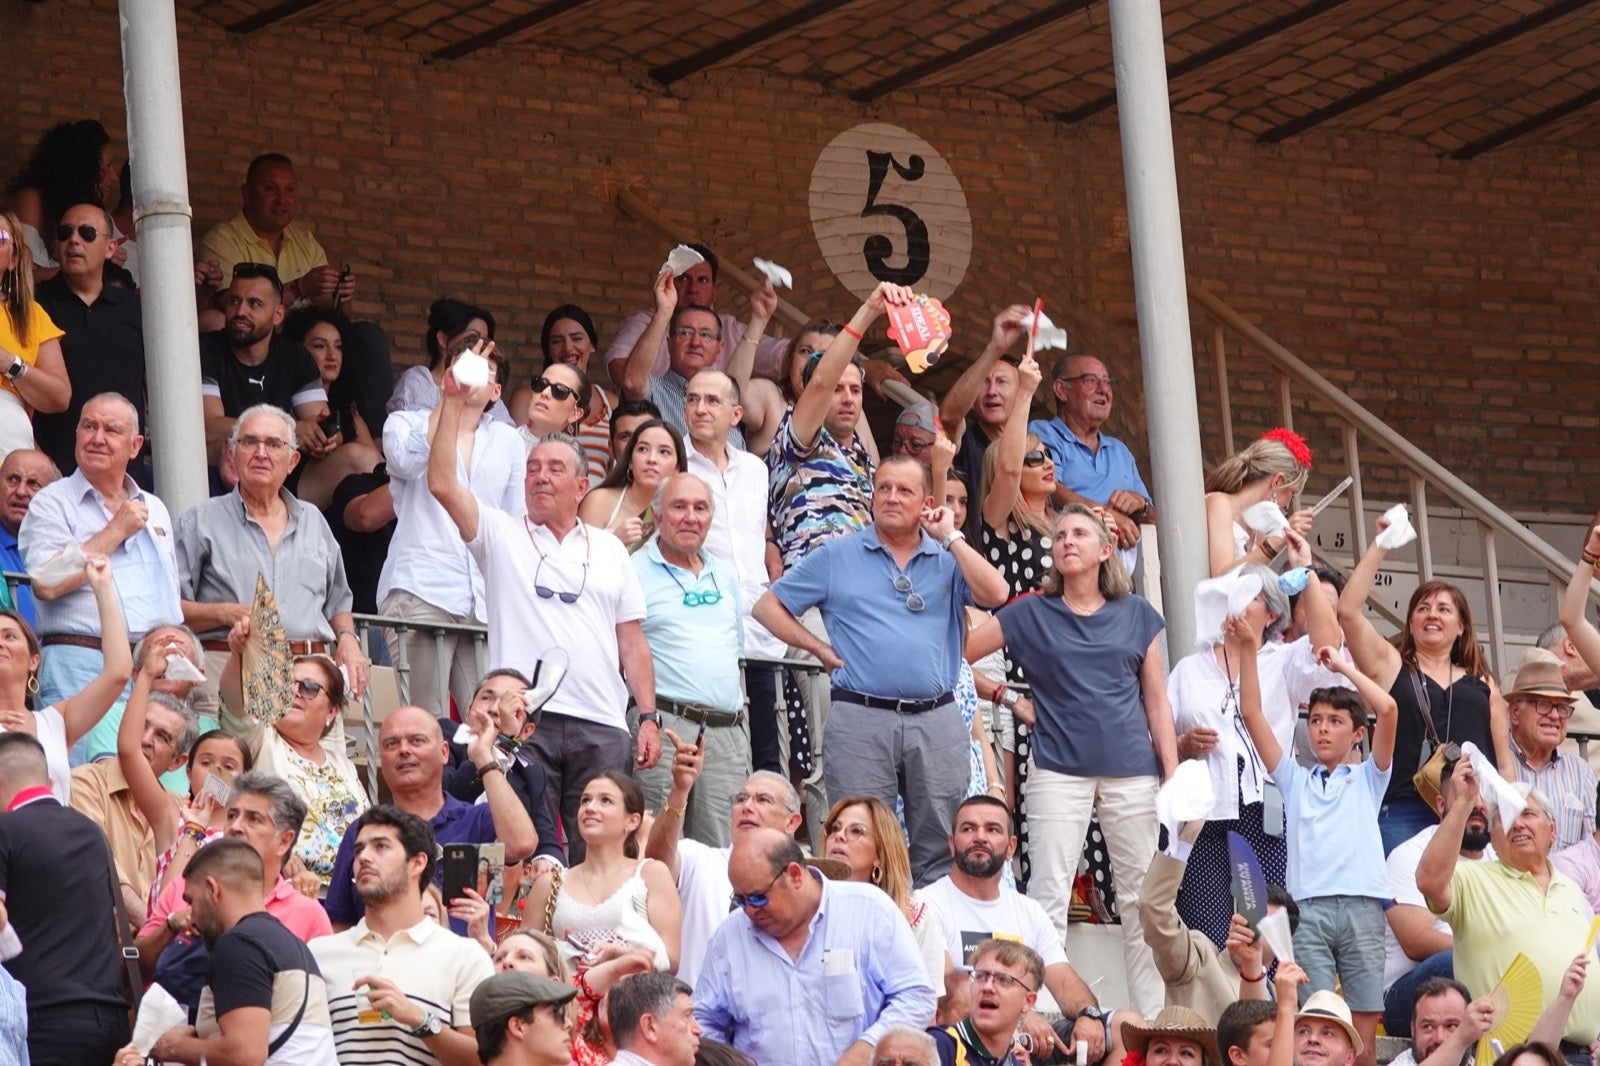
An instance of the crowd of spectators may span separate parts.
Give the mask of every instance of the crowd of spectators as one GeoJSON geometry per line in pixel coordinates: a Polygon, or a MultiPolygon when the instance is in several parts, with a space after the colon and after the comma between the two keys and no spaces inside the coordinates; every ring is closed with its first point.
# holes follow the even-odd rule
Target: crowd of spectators
{"type": "Polygon", "coordinates": [[[210,498],[174,516],[152,490],[135,233],[110,138],[96,122],[54,128],[12,184],[0,229],[0,563],[17,572],[0,619],[0,1064],[636,1064],[1374,1066],[1379,1032],[1410,1039],[1406,1065],[1461,1066],[1506,1019],[1505,982],[1524,1021],[1499,1063],[1592,1066],[1600,988],[1586,983],[1600,883],[1595,772],[1566,735],[1600,664],[1600,632],[1585,617],[1600,528],[1590,531],[1554,627],[1501,686],[1487,668],[1462,590],[1441,580],[1418,585],[1393,643],[1365,612],[1388,537],[1342,574],[1312,556],[1308,446],[1280,429],[1211,465],[1204,516],[1213,579],[1194,604],[1228,601],[1196,649],[1166,649],[1164,621],[1133,580],[1156,507],[1129,448],[1105,432],[1118,384],[1106,360],[1076,351],[1042,366],[1025,305],[1000,310],[983,349],[943,394],[903,409],[881,453],[867,414],[913,384],[861,342],[914,291],[882,283],[843,322],[812,321],[789,340],[767,334],[778,302],[770,283],[752,294],[745,319],[728,313],[712,251],[636,284],[650,304],[611,332],[573,302],[544,315],[538,363],[520,381],[492,310],[447,296],[425,310],[425,363],[393,375],[386,324],[348,317],[361,281],[301,224],[294,162],[270,152],[249,164],[238,213],[203,235],[195,271],[210,498]],[[1081,873],[1102,840],[1124,956],[1111,1003],[1095,994],[1107,975],[1067,956],[1069,919],[1104,902],[1081,873]],[[370,767],[345,727],[372,679],[373,657],[395,669],[409,698],[378,722],[370,767]],[[263,698],[248,676],[264,642],[280,641],[287,697],[263,698]],[[184,1015],[134,1046],[130,1019],[159,1001],[184,1015]],[[1268,885],[1258,911],[1234,884],[1244,843],[1268,885]],[[283,634],[253,632],[260,583],[273,591],[283,634]],[[1157,809],[1204,794],[1204,815],[1163,827],[1157,809]],[[363,641],[355,614],[382,615],[384,640],[363,641]]]}

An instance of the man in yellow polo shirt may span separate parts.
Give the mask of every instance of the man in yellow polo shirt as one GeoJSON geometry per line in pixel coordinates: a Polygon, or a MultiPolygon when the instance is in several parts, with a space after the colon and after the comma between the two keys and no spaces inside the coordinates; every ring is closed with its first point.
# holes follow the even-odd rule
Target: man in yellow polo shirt
{"type": "Polygon", "coordinates": [[[234,218],[213,227],[202,240],[198,259],[220,264],[220,285],[225,288],[239,262],[256,262],[273,266],[283,281],[287,307],[310,303],[333,309],[355,297],[354,274],[341,275],[340,269],[330,265],[326,251],[308,230],[294,224],[298,204],[295,172],[290,158],[275,152],[257,156],[250,164],[242,188],[242,209],[234,218]]]}
{"type": "MultiPolygon", "coordinates": [[[[1431,911],[1447,920],[1454,934],[1454,975],[1477,997],[1490,993],[1520,951],[1539,970],[1543,987],[1541,1007],[1548,1006],[1557,995],[1565,973],[1577,954],[1584,953],[1593,914],[1577,884],[1556,870],[1547,860],[1555,834],[1554,808],[1549,798],[1525,782],[1511,785],[1525,797],[1526,805],[1507,829],[1491,802],[1491,838],[1496,861],[1457,863],[1471,803],[1452,804],[1418,864],[1416,882],[1431,911]]],[[[1600,1031],[1600,982],[1589,981],[1572,1007],[1560,1049],[1570,1060],[1588,1061],[1588,1046],[1600,1031]]],[[[1480,784],[1468,760],[1462,759],[1452,771],[1461,795],[1476,795],[1480,784]]]]}

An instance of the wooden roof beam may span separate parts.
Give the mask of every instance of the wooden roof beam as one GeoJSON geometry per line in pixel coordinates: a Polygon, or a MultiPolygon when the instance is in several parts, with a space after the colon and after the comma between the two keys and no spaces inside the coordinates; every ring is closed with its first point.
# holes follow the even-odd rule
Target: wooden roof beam
{"type": "Polygon", "coordinates": [[[257,12],[250,16],[224,27],[228,32],[246,34],[264,28],[319,4],[323,0],[284,0],[274,6],[257,12]]]}
{"type": "Polygon", "coordinates": [[[1451,158],[1459,160],[1469,160],[1562,119],[1600,101],[1600,87],[1596,87],[1476,140],[1467,143],[1449,153],[1451,158]]]}
{"type": "Polygon", "coordinates": [[[763,44],[772,39],[841,8],[854,0],[811,0],[802,6],[684,58],[652,69],[649,73],[653,79],[664,86],[668,86],[734,56],[763,44]]]}
{"type": "Polygon", "coordinates": [[[551,0],[536,8],[496,26],[451,45],[444,46],[432,52],[432,58],[442,60],[458,59],[500,42],[516,34],[543,24],[584,5],[589,0],[551,0]]]}

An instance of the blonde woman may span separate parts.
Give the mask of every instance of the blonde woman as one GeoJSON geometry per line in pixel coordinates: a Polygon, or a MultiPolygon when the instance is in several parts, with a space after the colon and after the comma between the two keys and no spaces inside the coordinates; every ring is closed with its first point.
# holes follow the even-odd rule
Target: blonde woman
{"type": "Polygon", "coordinates": [[[1256,504],[1271,501],[1288,515],[1288,525],[1303,536],[1309,535],[1315,518],[1309,508],[1289,512],[1298,493],[1303,489],[1310,472],[1312,455],[1304,440],[1291,430],[1279,428],[1271,431],[1215,468],[1207,479],[1205,500],[1211,577],[1219,576],[1245,561],[1269,564],[1284,547],[1283,539],[1264,536],[1247,525],[1243,513],[1256,504]]]}
{"type": "Polygon", "coordinates": [[[1018,718],[1034,728],[1027,792],[1033,871],[1030,893],[1052,915],[1064,937],[1072,887],[1091,817],[1116,828],[1106,836],[1123,930],[1125,963],[1134,1004],[1161,1003],[1164,988],[1142,933],[1139,895],[1158,834],[1154,799],[1159,782],[1174,771],[1178,761],[1172,712],[1167,699],[1160,638],[1165,623],[1150,604],[1131,591],[1131,581],[1117,556],[1115,537],[1100,516],[1084,505],[1070,504],[1062,512],[1053,529],[1053,571],[1037,596],[1018,597],[968,636],[964,655],[970,663],[1003,646],[1027,674],[1033,687],[1031,714],[1015,708],[1018,718]]]}
{"type": "Polygon", "coordinates": [[[1017,392],[1012,412],[998,439],[985,450],[980,488],[979,552],[1003,574],[1014,596],[1039,589],[1051,566],[1052,497],[1056,489],[1053,458],[1039,437],[1026,431],[1031,399],[1043,376],[1031,353],[1019,364],[1017,392]]]}

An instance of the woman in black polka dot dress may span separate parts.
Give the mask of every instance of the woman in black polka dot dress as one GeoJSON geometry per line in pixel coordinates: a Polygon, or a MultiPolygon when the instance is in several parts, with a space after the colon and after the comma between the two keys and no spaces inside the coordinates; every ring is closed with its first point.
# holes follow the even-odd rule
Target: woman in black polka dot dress
{"type": "Polygon", "coordinates": [[[1043,376],[1031,354],[1025,356],[1018,369],[1018,390],[1012,413],[1001,433],[985,452],[980,487],[979,551],[1004,575],[1013,597],[1039,589],[1051,566],[1052,497],[1056,487],[1052,456],[1037,436],[1026,432],[1031,399],[1043,376]]]}

